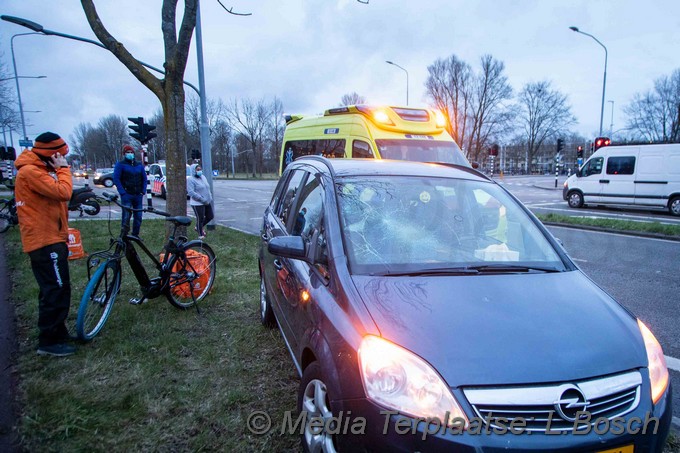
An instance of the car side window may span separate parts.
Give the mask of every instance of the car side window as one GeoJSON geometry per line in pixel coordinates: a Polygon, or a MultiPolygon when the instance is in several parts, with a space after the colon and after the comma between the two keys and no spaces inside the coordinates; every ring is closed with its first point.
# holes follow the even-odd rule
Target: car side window
{"type": "MultiPolygon", "coordinates": [[[[324,189],[320,182],[319,178],[310,176],[302,187],[300,194],[300,201],[296,208],[297,213],[291,229],[291,235],[301,236],[308,245],[308,249],[315,262],[320,263],[327,263],[327,254],[325,237],[324,218],[324,189]]],[[[324,274],[323,269],[318,269],[324,274]]]]}
{"type": "Polygon", "coordinates": [[[603,157],[598,157],[600,158],[595,158],[590,160],[586,165],[583,172],[583,176],[587,176],[595,174],[600,174],[602,171],[603,161],[603,157]]]}
{"type": "Polygon", "coordinates": [[[619,157],[609,157],[607,161],[606,173],[610,175],[630,175],[634,174],[635,162],[635,156],[621,156],[619,157]]]}
{"type": "Polygon", "coordinates": [[[368,143],[360,140],[354,140],[352,146],[352,158],[374,158],[372,150],[368,143]]]}
{"type": "Polygon", "coordinates": [[[283,192],[283,196],[276,212],[277,217],[279,217],[284,225],[287,225],[293,208],[296,203],[299,187],[306,176],[307,172],[300,170],[294,170],[290,176],[283,192]]]}

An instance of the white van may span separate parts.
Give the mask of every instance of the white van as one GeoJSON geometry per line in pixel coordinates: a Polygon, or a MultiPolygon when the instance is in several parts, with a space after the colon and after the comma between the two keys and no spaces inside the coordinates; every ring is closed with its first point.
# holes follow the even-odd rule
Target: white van
{"type": "Polygon", "coordinates": [[[680,216],[680,144],[657,144],[653,145],[639,145],[607,146],[596,151],[575,174],[568,178],[564,185],[563,198],[573,208],[579,208],[586,204],[596,204],[633,205],[638,207],[668,209],[674,216],[680,216]]]}

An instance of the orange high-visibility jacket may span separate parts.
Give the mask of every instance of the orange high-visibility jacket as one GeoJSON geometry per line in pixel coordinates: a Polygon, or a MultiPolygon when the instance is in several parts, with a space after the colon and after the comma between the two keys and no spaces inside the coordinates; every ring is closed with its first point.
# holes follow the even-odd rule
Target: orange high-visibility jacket
{"type": "Polygon", "coordinates": [[[60,168],[55,171],[50,170],[41,159],[32,151],[23,151],[16,160],[15,165],[18,170],[15,186],[15,194],[23,251],[27,253],[49,245],[68,241],[68,202],[72,194],[73,182],[69,168],[60,168]]]}

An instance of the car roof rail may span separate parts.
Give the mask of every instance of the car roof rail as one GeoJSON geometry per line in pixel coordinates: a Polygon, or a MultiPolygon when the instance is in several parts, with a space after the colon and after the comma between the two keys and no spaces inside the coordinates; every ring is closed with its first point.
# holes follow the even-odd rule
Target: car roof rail
{"type": "Polygon", "coordinates": [[[463,165],[445,162],[428,162],[426,163],[441,165],[453,168],[464,171],[471,174],[481,177],[489,181],[494,181],[485,174],[473,168],[463,165]]]}

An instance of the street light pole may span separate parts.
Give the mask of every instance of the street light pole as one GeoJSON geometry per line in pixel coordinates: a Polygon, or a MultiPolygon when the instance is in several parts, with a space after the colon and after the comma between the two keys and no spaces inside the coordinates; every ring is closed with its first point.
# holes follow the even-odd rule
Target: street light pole
{"type": "Polygon", "coordinates": [[[599,132],[599,136],[602,136],[603,117],[605,98],[606,80],[607,68],[608,52],[606,46],[591,34],[581,31],[575,26],[568,27],[573,31],[590,37],[598,43],[604,49],[605,53],[604,73],[603,80],[602,99],[601,106],[600,125],[599,132]]]}
{"type": "Polygon", "coordinates": [[[24,33],[16,34],[12,36],[10,41],[12,58],[14,73],[14,77],[16,84],[17,93],[23,134],[23,140],[28,140],[25,123],[24,114],[21,97],[20,90],[19,78],[17,71],[15,56],[13,46],[13,41],[15,37],[28,35],[39,34],[35,32],[28,33],[24,33]]]}
{"type": "Polygon", "coordinates": [[[385,62],[389,64],[397,67],[403,70],[406,74],[406,106],[408,106],[409,102],[409,78],[408,71],[404,68],[397,64],[391,61],[387,61],[385,62]]]}

